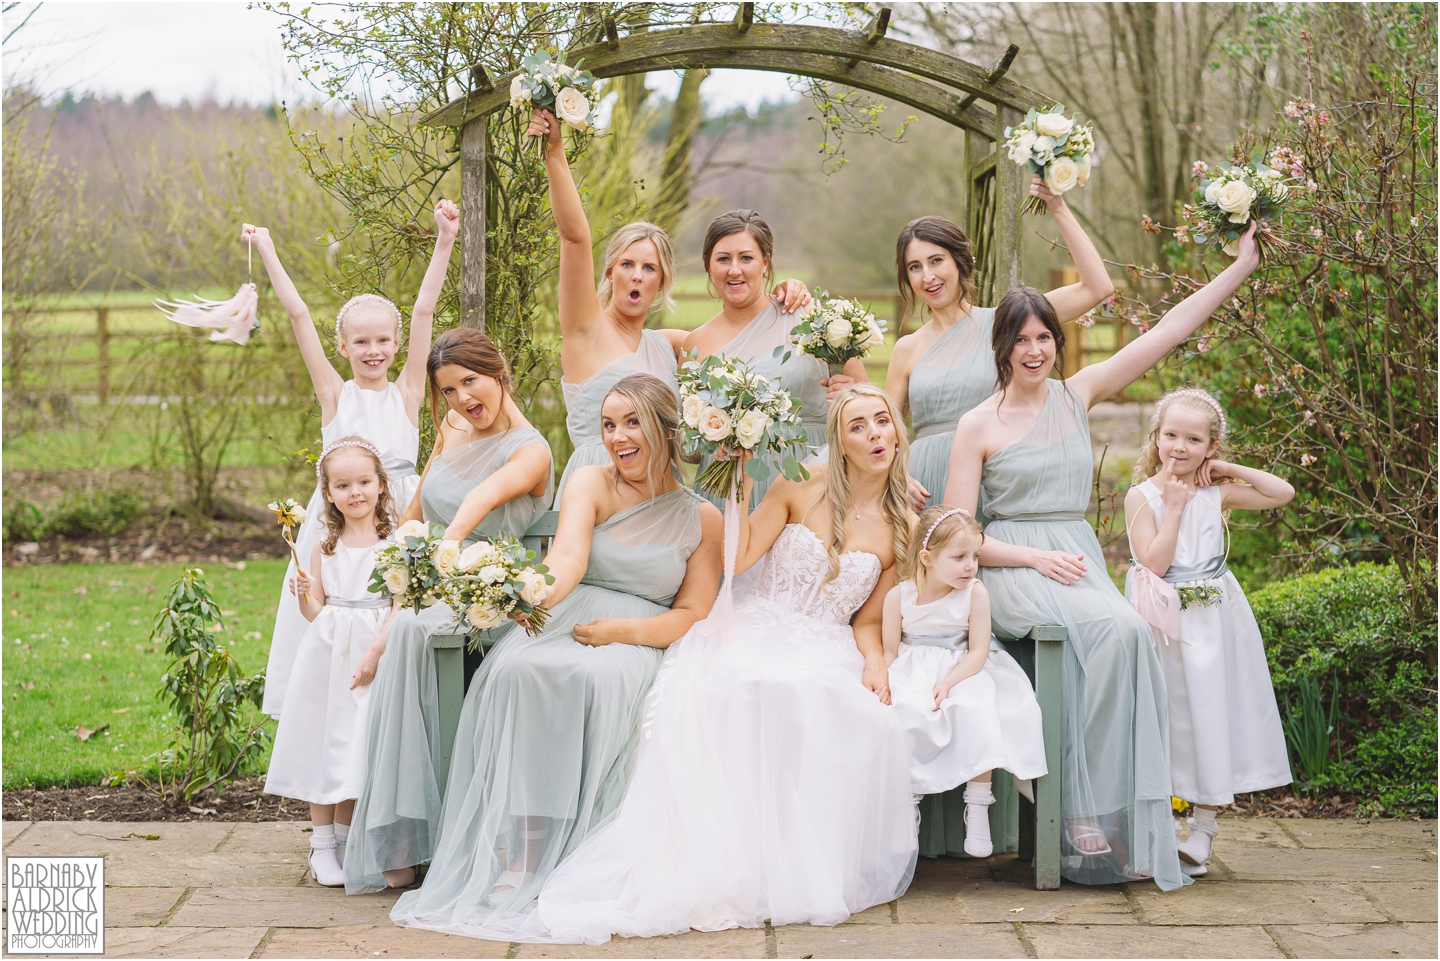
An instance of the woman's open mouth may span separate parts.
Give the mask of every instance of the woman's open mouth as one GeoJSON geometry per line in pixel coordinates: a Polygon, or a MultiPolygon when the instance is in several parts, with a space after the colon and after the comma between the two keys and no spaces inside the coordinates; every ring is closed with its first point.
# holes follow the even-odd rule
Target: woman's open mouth
{"type": "Polygon", "coordinates": [[[726,287],[733,291],[739,291],[748,287],[748,283],[742,279],[740,280],[733,280],[727,281],[726,287]]]}
{"type": "Polygon", "coordinates": [[[485,409],[483,403],[477,403],[469,407],[465,408],[466,415],[472,419],[477,420],[483,415],[485,409]]]}
{"type": "Polygon", "coordinates": [[[627,447],[616,450],[616,458],[623,464],[628,465],[634,462],[638,458],[639,452],[639,447],[627,447]]]}
{"type": "Polygon", "coordinates": [[[878,459],[884,457],[888,452],[888,447],[882,444],[872,448],[870,452],[871,456],[878,459]]]}
{"type": "Polygon", "coordinates": [[[945,286],[943,282],[940,282],[930,286],[925,287],[924,290],[927,295],[934,296],[941,292],[945,286]]]}
{"type": "Polygon", "coordinates": [[[1044,364],[1044,359],[1039,359],[1040,360],[1026,361],[1022,362],[1022,366],[1027,370],[1033,372],[1039,372],[1044,364]]]}
{"type": "Polygon", "coordinates": [[[628,295],[629,302],[633,305],[638,305],[642,298],[641,292],[638,290],[631,290],[628,295]]]}

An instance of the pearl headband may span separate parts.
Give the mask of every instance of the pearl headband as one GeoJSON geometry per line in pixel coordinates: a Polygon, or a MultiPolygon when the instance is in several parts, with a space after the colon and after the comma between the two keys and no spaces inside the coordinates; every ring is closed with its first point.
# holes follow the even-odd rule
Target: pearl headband
{"type": "Polygon", "coordinates": [[[930,527],[927,531],[922,541],[921,549],[925,551],[928,547],[928,543],[936,528],[947,518],[956,514],[962,514],[966,516],[972,516],[970,512],[962,508],[954,508],[942,514],[930,527]]]}
{"type": "Polygon", "coordinates": [[[1162,416],[1170,401],[1177,398],[1188,398],[1197,399],[1205,403],[1215,411],[1220,423],[1220,435],[1222,439],[1227,433],[1227,421],[1223,410],[1216,400],[1204,390],[1193,388],[1183,388],[1171,392],[1163,397],[1157,410],[1157,416],[1162,416]]]}
{"type": "Polygon", "coordinates": [[[361,440],[340,440],[327,445],[323,450],[316,462],[316,469],[317,479],[321,476],[322,464],[326,457],[338,449],[346,447],[357,447],[365,450],[372,454],[378,463],[383,463],[383,459],[378,449],[368,442],[361,440]]]}
{"type": "Polygon", "coordinates": [[[347,313],[354,307],[369,304],[375,304],[384,305],[393,315],[396,323],[397,339],[401,331],[402,321],[400,313],[396,305],[385,297],[375,294],[362,294],[351,298],[339,310],[336,317],[335,327],[337,340],[343,340],[343,320],[347,313]]]}

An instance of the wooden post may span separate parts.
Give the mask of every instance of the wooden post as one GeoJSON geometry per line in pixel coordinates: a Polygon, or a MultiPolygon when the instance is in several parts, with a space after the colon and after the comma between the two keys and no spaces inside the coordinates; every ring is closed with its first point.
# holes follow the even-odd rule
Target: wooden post
{"type": "Polygon", "coordinates": [[[431,636],[429,646],[435,653],[435,667],[439,721],[439,769],[435,772],[440,793],[444,797],[464,695],[465,674],[464,669],[464,653],[466,638],[462,628],[456,628],[454,634],[438,633],[431,636]]]}
{"type": "Polygon", "coordinates": [[[1035,642],[1035,689],[1042,716],[1042,730],[1048,773],[1035,781],[1034,856],[1036,890],[1056,890],[1060,887],[1061,851],[1061,803],[1063,715],[1062,675],[1064,646],[1068,638],[1067,629],[1057,626],[1036,626],[1028,634],[1035,642]]]}
{"type": "Polygon", "coordinates": [[[483,330],[485,326],[486,274],[486,181],[488,118],[482,115],[471,120],[461,130],[461,237],[462,251],[461,292],[461,325],[483,330]]]}
{"type": "Polygon", "coordinates": [[[1030,175],[1027,169],[1007,160],[998,146],[1004,142],[1003,132],[1006,127],[1020,124],[1024,118],[1022,112],[997,104],[995,141],[997,148],[995,167],[995,197],[993,235],[996,254],[991,303],[996,303],[1011,289],[1020,284],[1021,237],[1020,208],[1027,193],[1030,175]]]}
{"type": "Polygon", "coordinates": [[[97,319],[96,335],[98,366],[98,398],[101,405],[108,405],[110,389],[110,362],[108,320],[108,307],[99,307],[97,311],[97,319]]]}

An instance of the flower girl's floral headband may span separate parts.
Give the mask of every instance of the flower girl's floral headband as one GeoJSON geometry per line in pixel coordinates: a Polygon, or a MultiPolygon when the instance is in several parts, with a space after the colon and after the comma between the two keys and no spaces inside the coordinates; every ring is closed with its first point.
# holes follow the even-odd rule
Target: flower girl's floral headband
{"type": "Polygon", "coordinates": [[[956,514],[960,514],[971,517],[971,513],[963,508],[954,508],[942,514],[928,529],[922,541],[921,550],[928,550],[928,543],[936,528],[947,518],[956,514]]]}
{"type": "Polygon", "coordinates": [[[397,339],[400,334],[402,327],[402,319],[397,306],[387,298],[376,294],[362,294],[351,298],[339,310],[336,317],[335,331],[337,340],[344,340],[343,322],[345,317],[354,307],[370,304],[383,305],[393,314],[396,325],[397,339]]]}
{"type": "Polygon", "coordinates": [[[357,439],[343,439],[325,446],[316,462],[316,470],[317,478],[321,477],[322,466],[325,458],[335,451],[345,447],[358,447],[372,454],[378,463],[383,463],[383,459],[378,449],[368,442],[357,439]]]}
{"type": "Polygon", "coordinates": [[[1224,411],[1215,399],[1206,391],[1194,388],[1183,388],[1169,392],[1161,401],[1157,410],[1157,416],[1163,417],[1163,412],[1172,400],[1179,398],[1188,398],[1200,400],[1205,403],[1214,410],[1219,420],[1221,438],[1225,437],[1227,430],[1227,421],[1224,411]]]}

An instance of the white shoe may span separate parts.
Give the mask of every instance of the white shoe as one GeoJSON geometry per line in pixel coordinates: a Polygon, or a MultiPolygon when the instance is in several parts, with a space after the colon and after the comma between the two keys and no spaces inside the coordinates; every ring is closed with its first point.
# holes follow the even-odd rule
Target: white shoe
{"type": "Polygon", "coordinates": [[[1193,819],[1189,819],[1190,833],[1189,838],[1177,847],[1182,862],[1196,866],[1203,866],[1212,854],[1212,841],[1219,831],[1193,819]]]}
{"type": "Polygon", "coordinates": [[[342,871],[345,858],[346,850],[346,844],[337,840],[335,851],[336,860],[342,871]]]}
{"type": "Polygon", "coordinates": [[[993,847],[988,820],[988,806],[974,803],[966,803],[964,810],[965,836],[963,848],[968,856],[976,858],[988,858],[993,852],[993,847]]]}
{"type": "Polygon", "coordinates": [[[1195,865],[1189,864],[1182,861],[1180,865],[1183,874],[1192,878],[1205,876],[1208,872],[1208,868],[1205,864],[1195,865]]]}
{"type": "Polygon", "coordinates": [[[329,887],[338,887],[344,885],[344,875],[336,856],[334,847],[317,848],[312,846],[309,855],[309,863],[313,877],[318,884],[329,887]]]}

